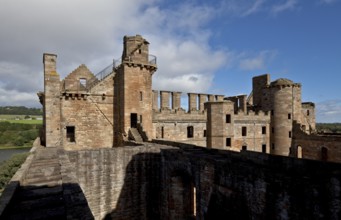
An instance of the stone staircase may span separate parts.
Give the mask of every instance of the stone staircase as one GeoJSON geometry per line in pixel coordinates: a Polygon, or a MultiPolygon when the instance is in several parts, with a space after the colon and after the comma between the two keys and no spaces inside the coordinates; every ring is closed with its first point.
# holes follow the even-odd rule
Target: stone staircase
{"type": "Polygon", "coordinates": [[[30,166],[30,168],[26,174],[24,179],[14,197],[14,204],[7,210],[6,219],[66,219],[65,202],[63,196],[62,178],[61,171],[61,166],[59,162],[59,158],[57,153],[57,149],[42,149],[36,152],[36,157],[30,166]]]}
{"type": "Polygon", "coordinates": [[[139,143],[142,143],[143,142],[143,138],[142,137],[137,129],[138,128],[130,128],[130,133],[129,137],[139,143]]]}

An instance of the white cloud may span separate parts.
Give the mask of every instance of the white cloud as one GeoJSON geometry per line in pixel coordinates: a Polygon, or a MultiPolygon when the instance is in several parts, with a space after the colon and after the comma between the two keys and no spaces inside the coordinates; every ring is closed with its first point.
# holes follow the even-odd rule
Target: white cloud
{"type": "Polygon", "coordinates": [[[291,10],[295,9],[296,6],[298,2],[297,0],[287,0],[284,2],[285,3],[279,4],[272,6],[271,12],[276,15],[277,14],[284,11],[289,10],[291,10]]]}
{"type": "Polygon", "coordinates": [[[331,122],[329,123],[336,122],[341,122],[341,100],[328,100],[322,102],[316,103],[316,109],[317,113],[316,114],[317,122],[331,122]]]}
{"type": "Polygon", "coordinates": [[[266,50],[267,51],[262,51],[259,53],[255,55],[245,54],[245,53],[240,55],[239,66],[240,69],[242,70],[246,70],[248,71],[265,69],[266,68],[266,64],[270,62],[276,55],[277,54],[276,51],[266,50]]]}
{"type": "Polygon", "coordinates": [[[245,11],[242,15],[243,16],[247,16],[255,13],[261,10],[261,9],[265,2],[265,0],[256,0],[250,8],[245,11]]]}
{"type": "Polygon", "coordinates": [[[331,4],[336,2],[339,0],[319,0],[320,3],[325,4],[331,4]]]}
{"type": "MultiPolygon", "coordinates": [[[[94,2],[89,0],[71,0],[47,1],[33,0],[29,1],[9,0],[4,0],[1,5],[0,12],[0,24],[1,28],[0,43],[0,89],[7,92],[2,94],[23,97],[12,99],[14,104],[20,99],[24,104],[25,97],[30,103],[35,96],[35,92],[41,90],[43,85],[42,64],[42,56],[44,52],[57,54],[57,71],[63,77],[83,63],[87,65],[92,72],[96,73],[108,65],[115,58],[119,58],[122,53],[122,39],[124,35],[142,34],[151,44],[150,51],[158,57],[158,71],[155,75],[155,87],[171,90],[207,90],[211,85],[214,71],[226,63],[227,56],[223,50],[214,51],[209,44],[211,33],[205,26],[215,15],[213,7],[208,5],[197,5],[182,3],[174,6],[172,10],[160,6],[161,1],[155,0],[144,1],[134,0],[119,1],[103,0],[94,2]],[[32,93],[34,96],[27,96],[26,93],[32,93]]],[[[9,104],[9,99],[1,98],[0,105],[9,104]]],[[[39,107],[37,97],[36,102],[39,107]]]]}

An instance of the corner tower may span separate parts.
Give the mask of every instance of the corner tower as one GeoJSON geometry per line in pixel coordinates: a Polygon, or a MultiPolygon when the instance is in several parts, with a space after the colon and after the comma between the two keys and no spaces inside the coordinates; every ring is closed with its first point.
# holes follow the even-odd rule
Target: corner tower
{"type": "Polygon", "coordinates": [[[301,123],[301,86],[299,83],[295,83],[290,80],[282,78],[272,82],[269,87],[272,107],[271,114],[271,144],[270,153],[277,155],[288,156],[292,142],[293,121],[298,121],[296,122],[301,123]]]}
{"type": "Polygon", "coordinates": [[[128,135],[130,128],[137,128],[143,136],[149,139],[153,139],[152,110],[152,74],[157,70],[156,61],[156,57],[149,54],[149,42],[139,35],[134,36],[124,36],[123,43],[122,64],[118,67],[114,82],[115,101],[114,102],[114,118],[118,126],[115,126],[114,131],[114,140],[116,146],[128,135]]]}

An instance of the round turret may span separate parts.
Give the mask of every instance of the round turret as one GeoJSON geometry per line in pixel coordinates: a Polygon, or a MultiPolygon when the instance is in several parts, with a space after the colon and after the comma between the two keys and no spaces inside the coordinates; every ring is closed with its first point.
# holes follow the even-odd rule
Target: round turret
{"type": "Polygon", "coordinates": [[[272,82],[269,86],[271,94],[272,100],[271,123],[271,142],[270,153],[273,154],[287,156],[289,155],[292,139],[292,134],[293,120],[300,121],[301,103],[301,85],[294,82],[290,80],[282,78],[272,82]]]}

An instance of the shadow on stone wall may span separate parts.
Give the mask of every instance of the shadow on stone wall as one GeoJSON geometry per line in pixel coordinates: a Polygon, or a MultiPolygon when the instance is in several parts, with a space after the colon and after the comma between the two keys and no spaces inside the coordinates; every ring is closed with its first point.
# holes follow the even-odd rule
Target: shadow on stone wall
{"type": "Polygon", "coordinates": [[[160,153],[140,153],[133,156],[126,168],[124,182],[114,210],[109,213],[107,213],[104,219],[151,219],[155,220],[160,219],[160,207],[161,177],[161,158],[160,153]]]}
{"type": "MultiPolygon", "coordinates": [[[[17,187],[13,196],[0,217],[2,219],[75,219],[94,219],[85,197],[79,185],[74,183],[65,183],[67,184],[62,184],[50,186],[44,185],[29,185],[17,187]]],[[[17,183],[9,183],[12,184],[19,184],[17,183]]]]}

